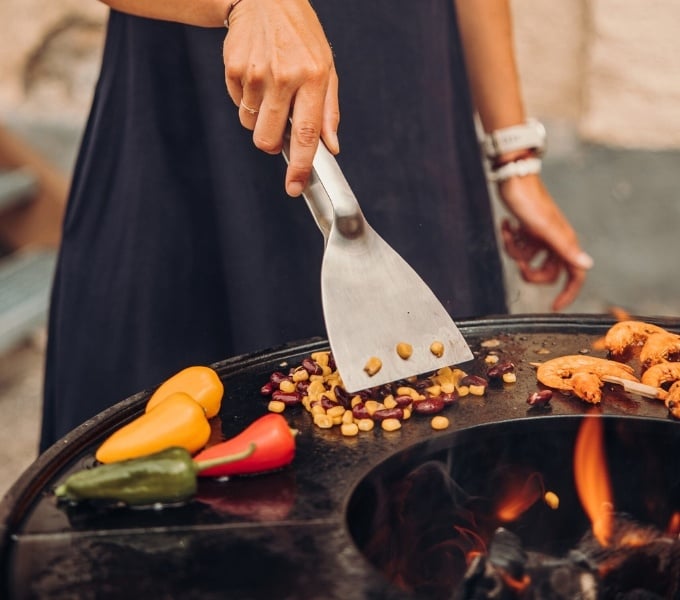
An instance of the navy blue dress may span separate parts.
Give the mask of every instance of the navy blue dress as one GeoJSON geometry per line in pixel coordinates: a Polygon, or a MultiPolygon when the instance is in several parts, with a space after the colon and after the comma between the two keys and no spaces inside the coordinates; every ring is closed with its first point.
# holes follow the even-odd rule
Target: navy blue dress
{"type": "MultiPolygon", "coordinates": [[[[43,450],[82,422],[132,394],[151,387],[187,365],[204,364],[324,333],[319,282],[323,239],[302,199],[291,199],[283,193],[284,159],[257,151],[226,92],[222,55],[224,29],[205,29],[135,17],[111,11],[101,73],[74,174],[53,291],[49,330],[41,446],[43,450]]],[[[316,0],[314,4],[334,50],[340,85],[340,163],[370,223],[426,280],[455,318],[506,313],[502,273],[488,194],[474,131],[473,112],[451,0],[316,0]]]]}

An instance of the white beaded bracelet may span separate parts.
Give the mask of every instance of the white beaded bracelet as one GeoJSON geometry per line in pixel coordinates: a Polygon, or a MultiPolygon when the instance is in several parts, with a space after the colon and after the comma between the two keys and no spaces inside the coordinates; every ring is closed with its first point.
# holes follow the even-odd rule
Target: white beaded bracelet
{"type": "Polygon", "coordinates": [[[542,162],[540,158],[526,158],[507,163],[493,170],[489,174],[489,180],[493,182],[500,182],[516,176],[520,177],[540,173],[542,162]]]}

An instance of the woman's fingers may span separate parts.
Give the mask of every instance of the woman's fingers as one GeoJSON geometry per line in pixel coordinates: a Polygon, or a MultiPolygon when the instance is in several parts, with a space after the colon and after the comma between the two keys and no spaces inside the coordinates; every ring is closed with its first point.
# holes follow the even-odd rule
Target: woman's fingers
{"type": "Polygon", "coordinates": [[[585,281],[587,270],[567,262],[544,242],[526,232],[521,225],[514,225],[507,219],[501,223],[501,235],[506,252],[516,263],[522,279],[528,283],[537,284],[551,284],[557,282],[564,270],[566,277],[563,287],[553,301],[552,309],[556,311],[562,310],[576,299],[585,281]]]}
{"type": "Polygon", "coordinates": [[[273,0],[262,0],[252,3],[239,3],[239,11],[232,19],[224,47],[225,74],[227,89],[231,98],[239,108],[239,118],[242,125],[253,131],[253,141],[256,147],[268,153],[277,153],[281,150],[284,133],[290,117],[292,123],[289,162],[286,178],[286,191],[294,197],[301,193],[309,177],[313,158],[321,136],[332,152],[338,152],[337,127],[339,116],[337,93],[337,80],[331,50],[322,28],[308,0],[290,0],[284,3],[273,0]]]}
{"type": "Polygon", "coordinates": [[[323,112],[321,136],[329,151],[333,154],[338,154],[340,150],[337,133],[340,119],[340,114],[338,100],[338,78],[334,66],[333,66],[328,83],[324,105],[323,112]]]}
{"type": "Polygon", "coordinates": [[[553,311],[559,311],[573,303],[579,294],[585,282],[587,271],[584,269],[567,267],[567,279],[561,291],[556,297],[553,302],[552,307],[553,311]]]}

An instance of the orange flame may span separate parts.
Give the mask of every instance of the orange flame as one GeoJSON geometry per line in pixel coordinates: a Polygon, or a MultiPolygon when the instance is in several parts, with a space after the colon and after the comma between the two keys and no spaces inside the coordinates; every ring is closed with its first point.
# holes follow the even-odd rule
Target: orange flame
{"type": "Polygon", "coordinates": [[[496,511],[496,515],[501,521],[510,522],[516,519],[533,505],[543,494],[543,482],[539,473],[532,473],[522,485],[520,489],[510,489],[500,504],[496,511]]]}
{"type": "Polygon", "coordinates": [[[576,488],[583,507],[591,522],[593,533],[598,541],[603,547],[608,545],[612,534],[613,522],[613,505],[611,488],[607,466],[605,461],[603,445],[603,432],[602,419],[595,417],[585,417],[577,437],[574,454],[574,461],[576,488]]]}
{"type": "Polygon", "coordinates": [[[671,516],[667,528],[667,533],[676,536],[680,536],[680,512],[676,511],[671,516]]]}

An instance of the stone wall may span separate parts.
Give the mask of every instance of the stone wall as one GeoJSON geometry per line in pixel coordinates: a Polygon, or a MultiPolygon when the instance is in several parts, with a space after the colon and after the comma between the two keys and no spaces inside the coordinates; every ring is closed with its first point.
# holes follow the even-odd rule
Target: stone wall
{"type": "Polygon", "coordinates": [[[0,117],[9,113],[27,118],[71,120],[81,123],[91,98],[92,90],[98,71],[103,35],[103,25],[107,9],[101,2],[77,0],[52,0],[46,3],[35,0],[3,0],[0,4],[0,20],[4,25],[0,45],[0,117]]]}
{"type": "Polygon", "coordinates": [[[680,148],[680,37],[676,34],[680,17],[680,4],[675,0],[649,0],[643,3],[632,0],[573,0],[566,2],[543,0],[512,0],[515,17],[517,50],[527,105],[530,113],[546,119],[565,120],[573,124],[584,140],[617,147],[660,149],[680,148]]]}
{"type": "MultiPolygon", "coordinates": [[[[680,43],[675,33],[680,17],[680,3],[675,0],[571,0],[564,2],[549,0],[511,0],[515,16],[517,52],[529,114],[573,128],[585,140],[614,146],[648,148],[680,148],[680,43]]],[[[0,4],[0,18],[4,24],[0,47],[0,118],[8,114],[29,118],[83,120],[98,70],[106,6],[96,1],[70,0],[3,0],[0,4]]]]}

